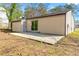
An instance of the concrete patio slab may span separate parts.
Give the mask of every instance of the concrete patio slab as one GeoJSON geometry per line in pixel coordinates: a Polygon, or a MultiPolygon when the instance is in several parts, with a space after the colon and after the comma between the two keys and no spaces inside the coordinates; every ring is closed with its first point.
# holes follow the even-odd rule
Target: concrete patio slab
{"type": "Polygon", "coordinates": [[[51,35],[46,35],[48,34],[44,35],[46,34],[35,33],[27,32],[25,33],[10,33],[10,34],[22,37],[31,39],[40,41],[52,44],[58,43],[56,42],[58,41],[64,37],[64,36],[51,35]]]}

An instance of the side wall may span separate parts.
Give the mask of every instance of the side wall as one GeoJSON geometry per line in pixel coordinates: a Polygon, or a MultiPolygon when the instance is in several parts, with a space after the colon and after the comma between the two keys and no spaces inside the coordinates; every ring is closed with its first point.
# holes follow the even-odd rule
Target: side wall
{"type": "Polygon", "coordinates": [[[70,11],[66,13],[66,35],[74,31],[74,19],[71,11],[70,11]]]}
{"type": "Polygon", "coordinates": [[[12,22],[12,31],[21,32],[22,32],[22,28],[21,21],[17,21],[19,22],[12,22]]]}
{"type": "Polygon", "coordinates": [[[9,30],[11,30],[11,22],[9,22],[8,27],[9,30]]]}
{"type": "Polygon", "coordinates": [[[38,20],[38,32],[44,33],[55,34],[64,35],[65,34],[64,30],[65,32],[65,14],[61,15],[57,15],[48,17],[41,18],[38,18],[27,20],[27,31],[32,31],[31,28],[31,21],[38,20]]]}

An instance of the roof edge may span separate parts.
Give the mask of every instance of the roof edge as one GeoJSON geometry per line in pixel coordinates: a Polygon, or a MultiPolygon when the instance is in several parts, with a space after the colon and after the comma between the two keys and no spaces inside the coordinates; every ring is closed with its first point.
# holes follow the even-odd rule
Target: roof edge
{"type": "Polygon", "coordinates": [[[38,16],[30,18],[26,18],[26,19],[30,19],[41,18],[53,16],[62,15],[67,13],[61,13],[59,14],[52,14],[50,15],[38,16]]]}
{"type": "MultiPolygon", "coordinates": [[[[47,17],[60,15],[66,14],[68,12],[72,10],[69,10],[67,11],[59,13],[61,12],[57,13],[53,14],[55,13],[50,14],[42,15],[44,16],[39,16],[28,18],[26,18],[26,20],[38,18],[42,18],[47,17]]],[[[13,20],[15,21],[10,21],[13,22],[18,22],[22,20],[13,20]]]]}

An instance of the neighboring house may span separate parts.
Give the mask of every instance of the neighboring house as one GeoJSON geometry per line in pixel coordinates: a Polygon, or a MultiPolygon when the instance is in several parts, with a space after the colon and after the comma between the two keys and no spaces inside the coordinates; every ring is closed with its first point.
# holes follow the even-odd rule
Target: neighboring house
{"type": "Polygon", "coordinates": [[[7,29],[8,27],[8,19],[6,14],[6,10],[2,7],[0,7],[0,29],[7,29]]]}
{"type": "Polygon", "coordinates": [[[75,28],[79,28],[79,23],[75,23],[75,28]]]}
{"type": "Polygon", "coordinates": [[[51,34],[62,35],[66,35],[74,31],[74,20],[72,14],[72,12],[70,11],[65,11],[63,12],[55,13],[43,16],[39,16],[30,18],[26,18],[26,20],[23,19],[23,20],[12,21],[12,31],[21,32],[29,31],[30,32],[37,32],[51,34]]]}

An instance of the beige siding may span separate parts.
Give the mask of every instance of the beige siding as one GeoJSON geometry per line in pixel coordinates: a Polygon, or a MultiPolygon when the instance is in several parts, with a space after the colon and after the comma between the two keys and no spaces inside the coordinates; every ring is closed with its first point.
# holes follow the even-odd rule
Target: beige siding
{"type": "Polygon", "coordinates": [[[9,22],[8,27],[9,30],[11,30],[11,22],[9,22]]]}
{"type": "Polygon", "coordinates": [[[74,31],[74,21],[73,16],[71,12],[72,11],[70,11],[66,13],[66,35],[74,31]]]}
{"type": "Polygon", "coordinates": [[[21,22],[13,22],[12,25],[12,31],[21,32],[22,32],[22,29],[21,22]]]}
{"type": "Polygon", "coordinates": [[[27,20],[26,23],[27,30],[25,31],[31,31],[31,20],[27,20]]]}
{"type": "Polygon", "coordinates": [[[28,20],[27,21],[27,31],[31,31],[31,21],[36,20],[38,20],[38,32],[45,33],[53,34],[57,34],[64,35],[65,26],[64,28],[65,24],[65,20],[64,22],[65,18],[65,15],[59,15],[55,16],[52,16],[43,18],[39,18],[28,20]]]}

